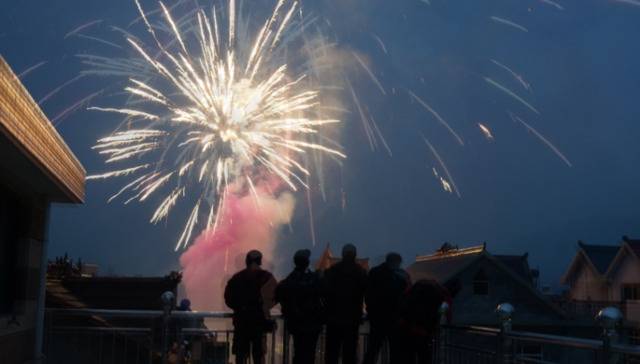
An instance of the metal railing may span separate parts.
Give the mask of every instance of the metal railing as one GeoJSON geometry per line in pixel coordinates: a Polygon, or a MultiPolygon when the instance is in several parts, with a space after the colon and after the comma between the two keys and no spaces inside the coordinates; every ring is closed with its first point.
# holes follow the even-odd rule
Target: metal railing
{"type": "MultiPolygon", "coordinates": [[[[158,311],[79,309],[47,309],[45,323],[45,353],[48,364],[129,364],[147,363],[152,364],[178,363],[205,364],[230,363],[234,361],[232,353],[233,332],[230,312],[187,312],[167,309],[158,311]]],[[[601,310],[596,319],[603,329],[600,339],[589,339],[512,330],[512,316],[515,309],[509,304],[501,304],[496,311],[499,324],[497,328],[472,326],[451,326],[443,323],[431,343],[424,343],[432,348],[432,362],[441,364],[452,363],[538,363],[542,364],[557,363],[622,363],[627,364],[640,363],[640,346],[627,345],[617,331],[621,317],[620,312],[613,307],[601,310]]],[[[274,315],[278,327],[266,336],[266,364],[287,364],[292,362],[291,340],[279,315],[274,315]]],[[[368,345],[368,324],[361,327],[358,355],[361,359],[368,345]]],[[[316,353],[316,363],[323,362],[325,336],[321,334],[316,353]]],[[[383,348],[379,364],[389,363],[389,353],[387,348],[383,348]]],[[[444,303],[440,313],[444,319],[448,307],[444,303]]]]}
{"type": "Polygon", "coordinates": [[[600,339],[590,339],[512,330],[513,306],[507,303],[498,306],[496,312],[500,324],[498,328],[480,327],[461,327],[442,325],[439,331],[438,343],[434,355],[437,363],[515,363],[537,363],[541,364],[562,363],[633,364],[640,363],[640,346],[625,344],[617,329],[621,326],[622,313],[616,307],[608,307],[601,310],[595,318],[603,330],[600,339]]]}
{"type": "MultiPolygon", "coordinates": [[[[232,347],[234,335],[230,312],[207,312],[120,310],[88,309],[46,309],[44,351],[47,364],[162,364],[176,362],[180,363],[205,364],[232,363],[235,359],[232,353],[232,347]]],[[[266,334],[265,364],[285,364],[292,363],[293,356],[292,341],[278,312],[271,317],[276,321],[275,330],[266,334]]],[[[368,324],[361,327],[358,355],[361,359],[367,347],[368,337],[368,324]]],[[[316,354],[316,363],[324,362],[325,334],[320,333],[316,354]]],[[[384,347],[381,351],[381,363],[387,362],[388,348],[384,347]]]]}

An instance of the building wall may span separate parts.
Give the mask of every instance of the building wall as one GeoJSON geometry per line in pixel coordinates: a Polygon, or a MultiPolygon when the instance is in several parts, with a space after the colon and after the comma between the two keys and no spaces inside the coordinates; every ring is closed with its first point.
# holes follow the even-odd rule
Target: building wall
{"type": "Polygon", "coordinates": [[[540,301],[532,292],[517,281],[509,274],[487,259],[480,259],[462,272],[458,277],[463,287],[453,301],[453,323],[461,325],[496,325],[498,321],[495,312],[496,306],[507,301],[515,307],[514,324],[538,324],[543,325],[551,323],[562,318],[547,305],[540,301]],[[475,295],[473,291],[473,283],[474,277],[481,268],[489,280],[488,295],[475,295]]]}
{"type": "Polygon", "coordinates": [[[0,312],[0,353],[2,353],[3,364],[22,364],[34,358],[38,317],[38,300],[41,295],[41,265],[43,253],[47,205],[34,200],[25,198],[4,187],[0,186],[0,255],[3,263],[10,263],[4,265],[3,277],[5,278],[0,286],[0,294],[4,296],[2,308],[0,312]]]}
{"type": "Polygon", "coordinates": [[[583,262],[581,267],[578,272],[574,281],[570,288],[569,295],[570,299],[582,301],[607,301],[611,299],[609,289],[606,283],[599,276],[590,265],[586,264],[583,262]]]}
{"type": "Polygon", "coordinates": [[[625,254],[624,258],[623,258],[611,280],[611,298],[615,301],[620,301],[622,298],[622,285],[632,283],[640,283],[640,261],[629,254],[625,254]]]}

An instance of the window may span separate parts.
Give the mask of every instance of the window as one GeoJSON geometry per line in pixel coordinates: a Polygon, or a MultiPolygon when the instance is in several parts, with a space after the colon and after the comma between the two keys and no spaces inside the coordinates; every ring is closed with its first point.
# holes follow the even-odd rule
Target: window
{"type": "Polygon", "coordinates": [[[623,284],[622,287],[622,292],[621,296],[623,301],[628,300],[640,300],[640,284],[638,283],[635,283],[631,284],[623,284]]]}
{"type": "Polygon", "coordinates": [[[473,291],[474,295],[488,295],[489,285],[489,281],[487,276],[484,270],[480,269],[474,276],[473,281],[473,291]]]}

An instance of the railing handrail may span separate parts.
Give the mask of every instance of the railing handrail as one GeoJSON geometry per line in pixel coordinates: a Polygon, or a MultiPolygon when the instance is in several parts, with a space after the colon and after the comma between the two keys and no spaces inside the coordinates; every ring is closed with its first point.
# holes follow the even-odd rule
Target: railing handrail
{"type": "MultiPolygon", "coordinates": [[[[57,314],[61,314],[73,316],[77,316],[90,315],[112,317],[144,317],[148,318],[161,317],[165,314],[162,310],[142,310],[120,309],[103,309],[81,308],[47,308],[45,313],[57,314]]],[[[170,316],[174,317],[191,318],[233,318],[233,312],[229,311],[186,311],[174,310],[170,312],[170,316]]],[[[281,313],[277,310],[273,310],[270,317],[277,318],[281,318],[281,313]]]]}
{"type": "Polygon", "coordinates": [[[58,331],[84,331],[107,332],[115,332],[138,333],[149,333],[152,331],[150,328],[130,327],[103,327],[81,326],[58,326],[51,330],[58,331]]]}
{"type": "Polygon", "coordinates": [[[568,347],[584,349],[599,350],[603,349],[603,344],[602,340],[588,339],[574,337],[549,334],[545,334],[523,331],[512,331],[505,333],[506,337],[514,339],[530,341],[531,342],[544,343],[568,347]]]}

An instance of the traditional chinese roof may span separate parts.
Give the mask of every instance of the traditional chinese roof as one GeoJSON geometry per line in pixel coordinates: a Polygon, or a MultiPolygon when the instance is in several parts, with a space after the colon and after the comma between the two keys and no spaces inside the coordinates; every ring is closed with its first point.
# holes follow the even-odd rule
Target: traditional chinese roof
{"type": "Polygon", "coordinates": [[[431,279],[443,284],[479,258],[485,252],[486,244],[461,249],[449,245],[445,243],[442,248],[432,254],[420,256],[416,257],[416,262],[409,266],[406,270],[411,274],[413,282],[420,279],[431,279]]]}
{"type": "Polygon", "coordinates": [[[486,248],[486,243],[466,248],[459,248],[446,242],[442,247],[432,254],[417,257],[415,262],[407,268],[413,282],[423,279],[433,280],[443,285],[453,280],[467,268],[481,259],[487,260],[507,276],[511,278],[541,304],[563,317],[563,312],[553,305],[533,286],[530,271],[525,271],[528,267],[528,254],[516,256],[510,255],[495,256],[489,253],[486,248]]]}

